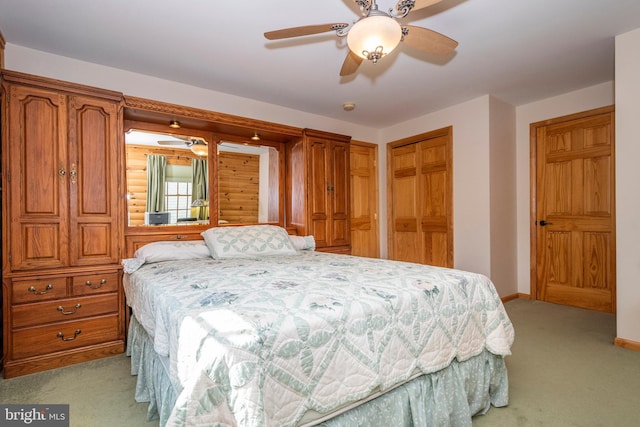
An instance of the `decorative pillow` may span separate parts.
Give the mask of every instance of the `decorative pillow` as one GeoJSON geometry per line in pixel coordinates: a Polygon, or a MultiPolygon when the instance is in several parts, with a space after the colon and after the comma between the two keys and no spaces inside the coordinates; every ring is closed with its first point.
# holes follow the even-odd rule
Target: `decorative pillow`
{"type": "Polygon", "coordinates": [[[208,258],[211,256],[204,241],[200,240],[192,241],[162,241],[150,243],[141,247],[134,253],[134,257],[143,260],[147,263],[176,260],[183,260],[203,258],[208,258]]]}
{"type": "Polygon", "coordinates": [[[310,235],[308,236],[289,236],[290,239],[293,245],[296,250],[315,250],[315,241],[314,236],[310,235]]]}
{"type": "Polygon", "coordinates": [[[233,258],[255,258],[278,255],[293,255],[297,253],[290,240],[287,231],[281,227],[270,225],[255,225],[249,226],[213,227],[201,233],[209,249],[211,256],[216,259],[233,258]]]}

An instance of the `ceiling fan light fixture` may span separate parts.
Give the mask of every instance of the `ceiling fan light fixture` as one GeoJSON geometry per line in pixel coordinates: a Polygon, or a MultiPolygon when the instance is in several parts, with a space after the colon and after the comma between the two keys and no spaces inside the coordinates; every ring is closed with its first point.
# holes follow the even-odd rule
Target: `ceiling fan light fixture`
{"type": "Polygon", "coordinates": [[[173,120],[169,122],[169,127],[173,129],[178,129],[182,126],[180,124],[177,120],[173,120]]]}
{"type": "Polygon", "coordinates": [[[402,37],[402,29],[400,25],[396,20],[385,14],[380,15],[370,16],[362,19],[355,23],[349,31],[347,35],[347,43],[351,51],[356,54],[375,63],[383,56],[388,54],[395,49],[400,42],[402,37]]]}
{"type": "Polygon", "coordinates": [[[201,157],[206,157],[208,154],[208,147],[205,143],[201,142],[194,142],[190,147],[191,151],[195,154],[201,157]]]}

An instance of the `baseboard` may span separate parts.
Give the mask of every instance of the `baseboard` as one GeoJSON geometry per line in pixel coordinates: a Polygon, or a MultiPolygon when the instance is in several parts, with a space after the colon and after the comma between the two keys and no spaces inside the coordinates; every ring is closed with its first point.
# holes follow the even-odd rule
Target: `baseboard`
{"type": "Polygon", "coordinates": [[[640,342],[638,342],[621,338],[616,337],[614,340],[614,345],[620,347],[636,351],[640,351],[640,342]]]}
{"type": "Polygon", "coordinates": [[[502,302],[505,303],[512,300],[519,299],[530,299],[530,295],[528,294],[521,293],[518,293],[509,295],[506,296],[501,298],[502,302]]]}

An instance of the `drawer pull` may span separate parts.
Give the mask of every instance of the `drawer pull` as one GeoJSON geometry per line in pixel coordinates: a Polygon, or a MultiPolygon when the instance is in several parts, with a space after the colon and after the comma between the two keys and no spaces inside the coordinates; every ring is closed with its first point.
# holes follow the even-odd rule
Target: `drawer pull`
{"type": "Polygon", "coordinates": [[[36,295],[42,295],[48,293],[48,291],[49,291],[53,289],[53,285],[51,284],[47,284],[44,291],[37,291],[35,287],[34,286],[30,286],[28,289],[28,291],[33,293],[36,295]]]}
{"type": "Polygon", "coordinates": [[[81,332],[81,330],[80,329],[76,329],[74,333],[73,337],[69,337],[65,338],[63,333],[62,332],[58,332],[57,335],[57,337],[64,341],[73,341],[81,332]]]}
{"type": "Polygon", "coordinates": [[[99,283],[99,284],[94,286],[90,280],[86,281],[85,285],[91,288],[92,289],[98,289],[102,287],[103,285],[107,283],[107,280],[105,279],[101,279],[99,283]]]}
{"type": "Polygon", "coordinates": [[[65,310],[62,306],[58,306],[57,309],[57,311],[61,312],[61,314],[66,315],[70,315],[76,313],[76,312],[80,307],[81,309],[81,303],[80,305],[79,303],[74,306],[73,311],[65,311],[65,310]]]}
{"type": "Polygon", "coordinates": [[[180,240],[184,238],[185,236],[178,234],[177,236],[176,234],[176,239],[180,240]]]}

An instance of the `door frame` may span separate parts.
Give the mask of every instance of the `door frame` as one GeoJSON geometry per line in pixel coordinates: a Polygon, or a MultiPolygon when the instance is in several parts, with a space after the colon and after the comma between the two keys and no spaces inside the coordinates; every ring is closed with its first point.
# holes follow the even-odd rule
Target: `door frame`
{"type": "MultiPolygon", "coordinates": [[[[529,299],[533,300],[537,300],[537,293],[538,289],[537,282],[537,264],[538,266],[537,251],[538,244],[537,237],[537,134],[538,128],[569,121],[603,114],[615,112],[615,105],[611,105],[590,110],[558,117],[537,122],[530,124],[530,292],[529,299]]],[[[613,311],[615,314],[617,287],[614,283],[614,292],[612,292],[612,305],[613,311]]],[[[615,135],[614,133],[613,150],[613,169],[614,188],[615,186],[615,135]]],[[[614,257],[614,265],[615,263],[615,245],[612,253],[614,257]]],[[[614,225],[615,223],[615,202],[614,204],[614,225]]]]}

